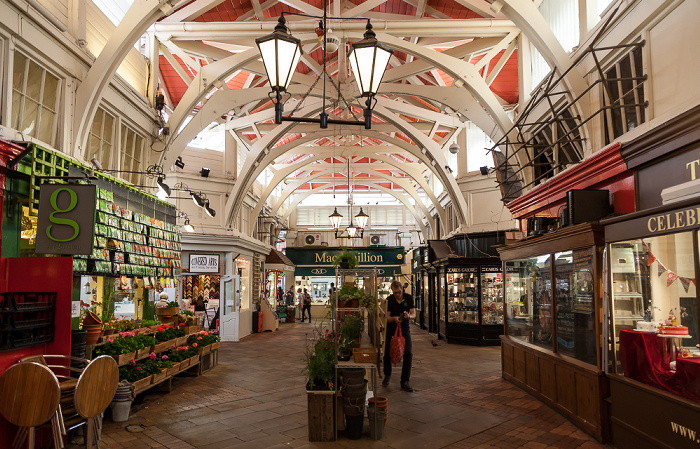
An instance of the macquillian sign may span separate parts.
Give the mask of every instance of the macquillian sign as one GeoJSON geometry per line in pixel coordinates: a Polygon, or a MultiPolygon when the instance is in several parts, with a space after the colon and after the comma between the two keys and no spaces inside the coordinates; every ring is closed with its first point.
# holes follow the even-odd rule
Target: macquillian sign
{"type": "Polygon", "coordinates": [[[40,187],[40,196],[36,248],[35,252],[41,254],[85,255],[92,255],[95,223],[96,205],[96,185],[45,184],[40,187]]]}

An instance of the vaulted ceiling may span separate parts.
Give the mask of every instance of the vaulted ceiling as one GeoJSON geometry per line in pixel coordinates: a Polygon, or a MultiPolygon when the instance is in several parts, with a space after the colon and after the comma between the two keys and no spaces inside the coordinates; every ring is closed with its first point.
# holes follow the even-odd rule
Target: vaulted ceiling
{"type": "Polygon", "coordinates": [[[329,30],[341,40],[337,50],[327,54],[324,69],[323,51],[315,30],[320,20],[308,16],[323,16],[323,0],[196,0],[178,3],[178,9],[161,15],[150,27],[156,42],[153,56],[159,66],[152,70],[171,110],[168,125],[172,131],[162,146],[161,164],[169,167],[198,133],[212,122],[223,123],[238,142],[238,150],[247,152],[246,161],[232,189],[225,211],[226,222],[231,224],[255,178],[267,167],[275,174],[256,210],[260,210],[277,183],[283,183],[284,196],[346,189],[350,183],[355,190],[426,198],[443,220],[445,215],[427,181],[431,174],[448,194],[459,222],[466,223],[466,201],[447,165],[446,149],[467,121],[478,126],[495,141],[505,135],[513,124],[506,113],[520,102],[518,47],[521,28],[555,68],[560,66],[566,56],[547,26],[542,27],[535,3],[525,0],[500,0],[493,5],[485,0],[335,0],[327,5],[329,30]],[[317,124],[295,123],[274,124],[274,107],[255,39],[270,33],[283,11],[291,34],[302,41],[304,53],[290,84],[284,112],[299,117],[317,117],[323,108],[333,118],[349,119],[361,117],[361,102],[346,56],[352,43],[361,39],[368,18],[372,22],[377,39],[395,50],[378,93],[371,131],[358,126],[334,125],[322,130],[317,124]]]}

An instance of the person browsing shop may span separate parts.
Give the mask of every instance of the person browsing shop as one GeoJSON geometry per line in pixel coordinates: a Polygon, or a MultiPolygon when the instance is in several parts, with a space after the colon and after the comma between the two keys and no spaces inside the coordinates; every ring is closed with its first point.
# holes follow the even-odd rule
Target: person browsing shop
{"type": "Polygon", "coordinates": [[[309,318],[309,322],[311,322],[311,305],[312,299],[306,288],[304,288],[303,293],[300,298],[300,301],[302,305],[302,317],[301,322],[304,322],[306,313],[308,311],[309,318]]]}
{"type": "Polygon", "coordinates": [[[415,305],[412,296],[404,292],[401,282],[395,280],[391,284],[391,289],[393,293],[387,297],[387,307],[388,313],[385,349],[383,363],[384,378],[382,382],[382,386],[388,386],[391,377],[392,367],[390,352],[391,340],[395,333],[399,324],[401,327],[401,332],[405,340],[405,349],[403,357],[403,362],[400,381],[401,389],[410,392],[414,391],[409,382],[412,365],[412,346],[409,323],[409,320],[415,318],[415,305]]]}

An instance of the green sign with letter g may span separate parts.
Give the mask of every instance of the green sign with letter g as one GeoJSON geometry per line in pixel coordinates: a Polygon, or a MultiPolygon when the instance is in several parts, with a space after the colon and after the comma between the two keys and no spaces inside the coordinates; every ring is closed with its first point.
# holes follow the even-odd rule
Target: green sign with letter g
{"type": "Polygon", "coordinates": [[[50,204],[53,210],[49,216],[49,220],[52,224],[46,227],[46,234],[49,239],[59,242],[68,242],[74,240],[79,235],[80,227],[76,221],[66,218],[60,218],[56,217],[56,214],[61,214],[70,212],[74,210],[78,203],[77,194],[72,190],[68,188],[61,188],[52,192],[50,199],[50,204]],[[54,225],[63,225],[70,226],[73,230],[73,234],[69,238],[63,239],[57,238],[52,235],[51,231],[54,225]],[[70,202],[67,208],[61,209],[58,205],[58,196],[63,192],[67,192],[70,197],[70,202]]]}
{"type": "Polygon", "coordinates": [[[36,247],[35,252],[39,254],[88,255],[92,254],[97,191],[95,185],[47,184],[41,186],[36,247]]]}

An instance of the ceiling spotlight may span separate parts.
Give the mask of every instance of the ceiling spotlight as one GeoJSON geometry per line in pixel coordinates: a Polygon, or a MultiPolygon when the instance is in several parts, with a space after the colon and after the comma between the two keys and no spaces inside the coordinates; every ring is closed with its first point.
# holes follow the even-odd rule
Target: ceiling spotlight
{"type": "Polygon", "coordinates": [[[206,203],[204,199],[200,195],[196,193],[191,191],[190,194],[194,203],[199,207],[204,207],[206,203]]]}
{"type": "Polygon", "coordinates": [[[209,207],[209,200],[206,200],[204,207],[205,212],[211,217],[214,218],[216,214],[216,211],[209,207]]]}
{"type": "Polygon", "coordinates": [[[453,173],[453,170],[447,165],[446,164],[445,168],[448,172],[449,170],[449,173],[453,173]]]}
{"type": "Polygon", "coordinates": [[[163,199],[164,199],[170,196],[171,190],[171,189],[168,185],[164,183],[164,177],[160,176],[159,176],[157,180],[157,185],[159,190],[157,193],[158,198],[163,199]]]}
{"type": "Polygon", "coordinates": [[[90,162],[91,162],[92,166],[97,170],[102,170],[103,168],[103,167],[99,160],[96,159],[98,158],[93,157],[90,162]]]}
{"type": "Polygon", "coordinates": [[[205,168],[203,167],[200,172],[202,177],[206,177],[205,178],[209,176],[210,170],[209,168],[205,168]]]}
{"type": "Polygon", "coordinates": [[[189,217],[187,220],[186,218],[183,228],[186,232],[194,232],[195,229],[194,228],[190,223],[189,217]]]}
{"type": "Polygon", "coordinates": [[[449,148],[449,152],[452,154],[456,154],[459,152],[460,148],[460,146],[455,142],[451,144],[449,148]]]}
{"type": "Polygon", "coordinates": [[[181,156],[178,156],[178,157],[175,162],[175,165],[177,168],[184,169],[185,165],[183,161],[181,156]]]}

